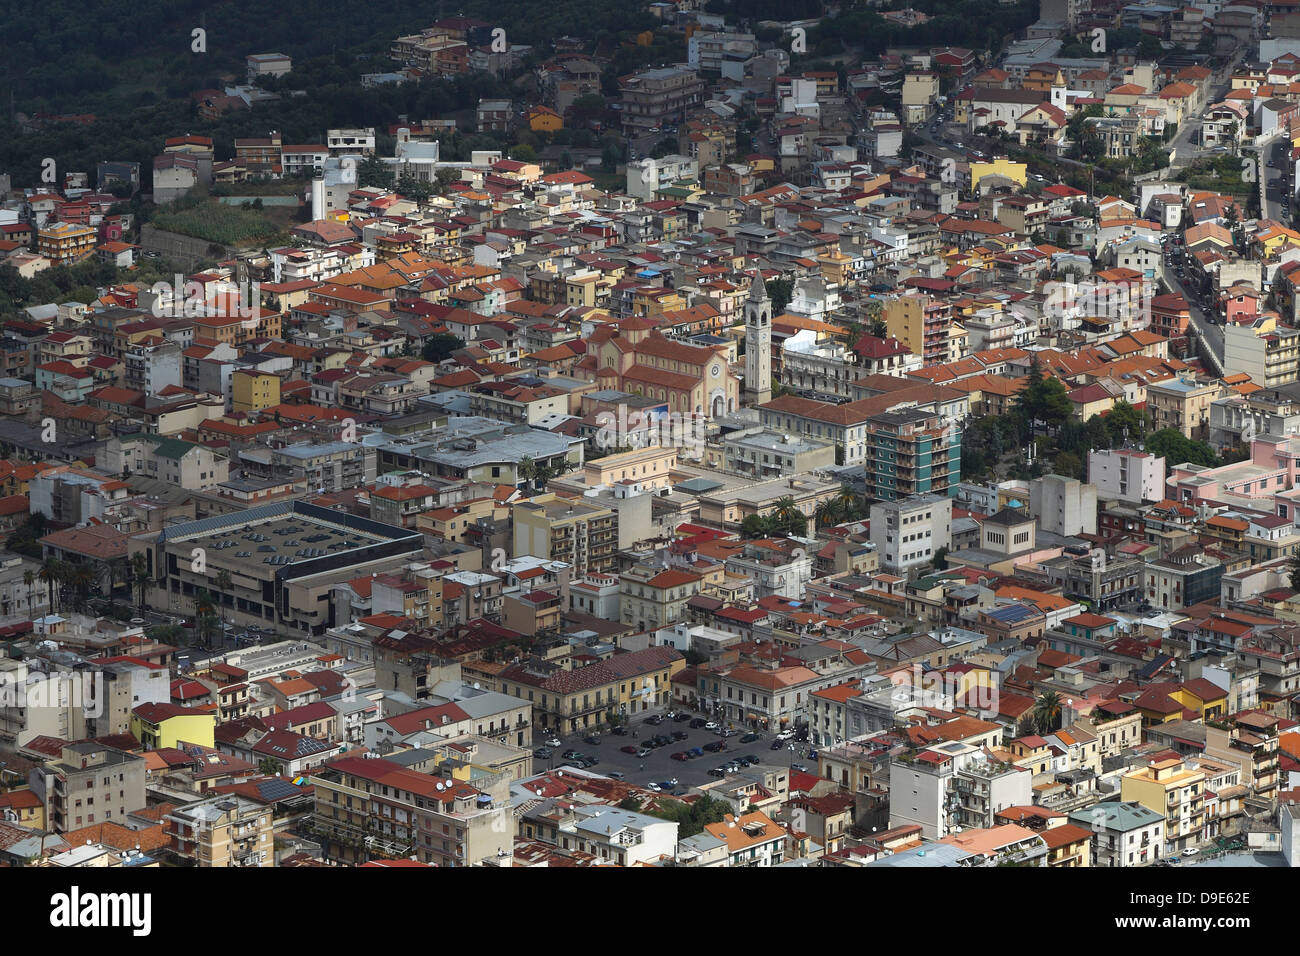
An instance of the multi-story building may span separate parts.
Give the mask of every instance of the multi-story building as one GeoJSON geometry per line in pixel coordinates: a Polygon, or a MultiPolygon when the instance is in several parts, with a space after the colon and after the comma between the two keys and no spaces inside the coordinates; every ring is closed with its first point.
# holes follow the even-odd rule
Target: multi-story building
{"type": "Polygon", "coordinates": [[[614,569],[616,563],[618,530],[615,512],[610,508],[591,504],[580,498],[563,498],[554,494],[546,494],[514,502],[511,509],[513,524],[513,553],[518,556],[529,555],[549,560],[562,560],[572,565],[576,574],[608,572],[614,569]]]}
{"type": "Polygon", "coordinates": [[[680,569],[663,569],[638,565],[621,574],[619,603],[622,622],[641,630],[658,628],[682,619],[686,616],[686,603],[702,590],[702,575],[680,569]]]}
{"type": "Polygon", "coordinates": [[[1206,736],[1205,755],[1241,767],[1241,782],[1251,788],[1255,796],[1271,800],[1278,791],[1280,783],[1278,730],[1280,718],[1259,710],[1235,714],[1221,721],[1207,721],[1205,729],[1206,736]]]}
{"type": "Polygon", "coordinates": [[[1070,821],[1092,831],[1092,865],[1100,867],[1129,867],[1146,865],[1162,858],[1162,850],[1165,844],[1165,816],[1137,802],[1106,801],[1070,813],[1070,821]]]}
{"type": "Polygon", "coordinates": [[[1155,383],[1149,383],[1147,387],[1147,406],[1154,431],[1172,427],[1193,440],[1205,440],[1209,438],[1211,405],[1222,395],[1223,385],[1218,381],[1197,382],[1183,377],[1155,383]]]}
{"type": "Polygon", "coordinates": [[[924,295],[908,294],[897,297],[886,304],[884,314],[889,336],[897,340],[911,352],[921,356],[925,365],[941,364],[960,359],[961,355],[953,354],[953,323],[949,305],[924,295]]]}
{"type": "Polygon", "coordinates": [[[88,258],[93,255],[97,239],[96,231],[92,227],[64,222],[51,222],[39,229],[37,235],[37,252],[50,260],[53,266],[71,266],[88,258]]]}
{"type": "Polygon", "coordinates": [[[882,567],[890,573],[907,575],[911,570],[932,564],[936,551],[951,548],[952,499],[944,495],[922,495],[877,503],[871,506],[870,535],[882,567]]]}
{"type": "Polygon", "coordinates": [[[105,451],[104,465],[110,473],[117,475],[129,473],[159,480],[181,489],[194,490],[212,487],[229,479],[229,459],[215,453],[211,448],[176,438],[166,438],[153,434],[139,433],[109,439],[105,451]]]}
{"type": "Polygon", "coordinates": [[[273,815],[272,806],[236,795],[226,795],[203,800],[175,809],[164,817],[164,828],[171,841],[170,849],[176,855],[200,867],[271,867],[275,866],[273,815]]]}
{"type": "Polygon", "coordinates": [[[514,831],[508,803],[508,777],[504,774],[476,776],[476,786],[452,777],[445,777],[384,758],[342,757],[311,776],[317,807],[310,827],[327,859],[350,865],[373,859],[398,859],[415,857],[418,861],[444,867],[475,866],[510,855],[514,831]]]}
{"type": "Polygon", "coordinates": [[[152,337],[145,341],[131,345],[123,351],[122,356],[125,374],[125,387],[142,392],[147,396],[156,396],[167,386],[182,386],[182,350],[179,344],[152,337]]]}
{"type": "Polygon", "coordinates": [[[687,66],[672,66],[651,69],[625,77],[619,85],[624,129],[630,135],[640,135],[654,128],[668,126],[684,120],[687,113],[703,101],[705,81],[694,69],[687,66]]]}
{"type": "Polygon", "coordinates": [[[1255,384],[1267,389],[1294,382],[1300,374],[1300,330],[1272,324],[1267,329],[1259,327],[1261,319],[1255,323],[1229,322],[1223,327],[1225,368],[1234,372],[1245,372],[1255,384]]]}
{"type": "Polygon", "coordinates": [[[132,540],[144,550],[154,586],[149,595],[152,606],[192,614],[197,593],[206,589],[229,622],[273,626],[278,632],[301,636],[320,635],[335,624],[335,606],[329,599],[334,585],[364,575],[398,569],[423,554],[422,534],[296,500],[257,506],[244,511],[172,525],[152,535],[132,540]],[[229,575],[230,585],[221,588],[222,571],[229,575]]]}
{"type": "Polygon", "coordinates": [[[670,700],[672,679],[685,665],[685,658],[675,648],[659,646],[619,654],[585,666],[574,667],[532,658],[509,666],[498,675],[498,682],[503,692],[530,701],[535,723],[543,729],[572,732],[606,722],[611,715],[625,716],[665,707],[670,700]]]}
{"type": "MultiPolygon", "coordinates": [[[[1127,449],[1091,449],[1088,460],[1088,482],[1096,487],[1096,497],[1103,501],[1113,499],[1138,504],[1163,500],[1166,496],[1165,482],[1166,474],[1165,459],[1146,452],[1127,449]]],[[[1216,402],[1212,407],[1212,412],[1220,403],[1216,402]]]]}
{"type": "Polygon", "coordinates": [[[747,543],[742,551],[726,559],[727,574],[749,578],[753,583],[753,593],[755,599],[775,595],[794,601],[800,600],[808,583],[813,579],[815,556],[802,547],[795,547],[796,541],[788,539],[784,541],[768,540],[747,543]]]}
{"type": "Polygon", "coordinates": [[[128,814],[146,807],[145,787],[146,767],[143,757],[91,741],[64,745],[59,759],[45,766],[46,822],[51,831],[61,833],[102,822],[118,822],[125,827],[128,814]]]}
{"type": "Polygon", "coordinates": [[[889,501],[925,494],[951,496],[960,480],[962,426],[945,415],[917,407],[870,415],[865,422],[864,477],[867,496],[889,501]]]}
{"type": "Polygon", "coordinates": [[[1205,824],[1205,775],[1202,771],[1190,768],[1181,757],[1166,757],[1123,775],[1121,779],[1121,801],[1140,804],[1164,819],[1164,843],[1160,856],[1174,855],[1200,842],[1203,837],[1205,824]]]}
{"type": "Polygon", "coordinates": [[[1187,545],[1172,552],[1165,558],[1146,562],[1144,600],[1157,608],[1175,610],[1218,598],[1224,569],[1220,560],[1204,553],[1197,545],[1187,545]]]}

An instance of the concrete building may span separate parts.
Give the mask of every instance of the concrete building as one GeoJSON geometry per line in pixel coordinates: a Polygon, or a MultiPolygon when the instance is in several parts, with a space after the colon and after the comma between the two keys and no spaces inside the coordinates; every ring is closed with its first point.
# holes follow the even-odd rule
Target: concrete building
{"type": "Polygon", "coordinates": [[[65,745],[59,759],[46,765],[43,777],[47,826],[52,832],[60,833],[103,822],[116,822],[126,827],[128,814],[145,807],[145,762],[143,757],[90,741],[65,745]]]}
{"type": "MultiPolygon", "coordinates": [[[[1165,459],[1149,453],[1126,449],[1094,449],[1089,452],[1087,481],[1096,488],[1095,498],[1102,500],[1118,500],[1135,504],[1160,501],[1166,497],[1165,481],[1166,477],[1165,459]]],[[[1093,511],[1095,519],[1096,505],[1094,500],[1093,511]]]]}
{"type": "Polygon", "coordinates": [[[394,570],[422,556],[424,539],[422,534],[296,500],[258,506],[244,511],[172,525],[155,534],[132,539],[132,550],[142,550],[149,563],[149,574],[155,585],[148,598],[154,607],[192,615],[197,591],[208,590],[228,621],[243,625],[254,624],[274,627],[278,632],[301,636],[321,635],[336,623],[331,599],[333,585],[367,574],[394,570]],[[230,587],[220,588],[217,581],[222,570],[230,574],[230,587]]]}
{"type": "Polygon", "coordinates": [[[1075,824],[1089,829],[1093,832],[1092,845],[1092,860],[1095,867],[1130,867],[1147,865],[1161,858],[1165,840],[1164,833],[1165,819],[1163,815],[1139,803],[1106,801],[1087,808],[1070,812],[1070,820],[1075,824]]]}
{"type": "Polygon", "coordinates": [[[1205,825],[1205,773],[1192,768],[1181,758],[1170,757],[1129,772],[1121,778],[1121,801],[1140,804],[1165,820],[1161,856],[1173,855],[1201,841],[1205,825]]]}
{"type": "Polygon", "coordinates": [[[952,499],[946,496],[926,495],[872,504],[870,518],[870,537],[883,569],[891,573],[906,575],[915,569],[932,564],[936,551],[951,548],[952,499]]]}
{"type": "Polygon", "coordinates": [[[1053,475],[1048,475],[1030,482],[1030,512],[1038,521],[1039,529],[1067,537],[1074,537],[1082,534],[1095,535],[1097,528],[1097,488],[1092,484],[1084,484],[1076,479],[1053,475]]]}
{"type": "Polygon", "coordinates": [[[159,480],[184,490],[198,490],[212,487],[229,479],[229,460],[205,446],[175,438],[166,438],[153,434],[140,433],[109,439],[106,446],[104,466],[109,473],[117,475],[129,473],[159,480]]]}
{"type": "Polygon", "coordinates": [[[176,809],[164,817],[164,828],[172,842],[171,848],[174,853],[200,867],[271,867],[275,866],[273,806],[235,795],[226,795],[192,803],[176,809]]]}
{"type": "Polygon", "coordinates": [[[511,510],[514,530],[513,551],[514,556],[530,555],[549,560],[562,560],[573,566],[575,575],[613,571],[616,563],[618,530],[614,511],[610,508],[590,503],[587,499],[562,498],[554,494],[546,494],[513,503],[511,510]]]}

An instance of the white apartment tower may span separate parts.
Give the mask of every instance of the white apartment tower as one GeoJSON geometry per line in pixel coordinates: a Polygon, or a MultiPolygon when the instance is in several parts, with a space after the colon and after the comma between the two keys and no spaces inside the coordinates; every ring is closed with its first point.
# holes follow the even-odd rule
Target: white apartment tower
{"type": "Polygon", "coordinates": [[[746,327],[745,342],[745,369],[744,392],[753,404],[767,403],[771,398],[771,338],[772,304],[760,271],[756,268],[745,306],[746,327]]]}

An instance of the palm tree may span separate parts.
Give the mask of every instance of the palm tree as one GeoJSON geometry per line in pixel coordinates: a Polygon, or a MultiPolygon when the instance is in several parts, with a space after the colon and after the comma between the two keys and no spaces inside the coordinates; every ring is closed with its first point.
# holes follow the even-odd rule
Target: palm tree
{"type": "Polygon", "coordinates": [[[30,568],[24,570],[23,579],[26,590],[28,611],[28,616],[30,619],[32,612],[32,590],[36,575],[30,568]]]}
{"type": "Polygon", "coordinates": [[[148,576],[148,560],[143,552],[137,552],[131,556],[129,564],[132,579],[139,593],[139,605],[141,610],[145,610],[148,590],[152,587],[152,582],[148,576]]]}
{"type": "Polygon", "coordinates": [[[113,557],[106,561],[103,568],[106,580],[105,596],[111,596],[116,586],[117,581],[124,579],[126,575],[126,561],[120,557],[113,557]]]}
{"type": "Polygon", "coordinates": [[[794,524],[801,520],[807,520],[791,496],[784,496],[775,503],[771,514],[783,529],[787,531],[794,524]]]}
{"type": "Polygon", "coordinates": [[[71,565],[68,574],[68,582],[74,589],[75,606],[79,609],[84,609],[87,604],[90,591],[101,578],[101,568],[90,562],[82,561],[71,565]]]}
{"type": "Polygon", "coordinates": [[[1055,691],[1046,691],[1037,699],[1034,709],[1035,721],[1040,732],[1054,731],[1059,728],[1062,710],[1061,699],[1055,691]]]}
{"type": "Polygon", "coordinates": [[[38,575],[45,584],[47,593],[47,605],[51,613],[55,613],[57,608],[57,598],[53,585],[58,579],[58,561],[52,558],[47,558],[42,565],[38,575]]]}
{"type": "Polygon", "coordinates": [[[826,527],[838,524],[841,518],[841,511],[837,497],[824,501],[819,505],[815,514],[816,527],[826,527]]]}

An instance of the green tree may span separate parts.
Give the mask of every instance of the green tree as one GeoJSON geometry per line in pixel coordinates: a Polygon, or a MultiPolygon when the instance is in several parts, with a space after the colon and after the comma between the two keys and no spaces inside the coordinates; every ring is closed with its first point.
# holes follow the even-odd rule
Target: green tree
{"type": "Polygon", "coordinates": [[[788,279],[777,279],[767,283],[767,290],[772,301],[773,316],[783,313],[791,300],[793,295],[793,288],[792,281],[788,279]]]}
{"type": "Polygon", "coordinates": [[[444,361],[454,352],[465,347],[464,341],[457,336],[447,333],[438,333],[426,339],[421,351],[422,360],[437,363],[444,361]]]}
{"type": "Polygon", "coordinates": [[[1145,450],[1154,455],[1165,458],[1168,464],[1189,463],[1212,467],[1219,463],[1218,457],[1207,443],[1190,439],[1174,428],[1166,428],[1155,432],[1146,439],[1145,450]]]}
{"type": "Polygon", "coordinates": [[[1033,712],[1036,724],[1041,733],[1046,733],[1059,729],[1062,711],[1061,699],[1055,691],[1047,691],[1037,698],[1033,712]]]}
{"type": "Polygon", "coordinates": [[[1112,447],[1121,447],[1125,441],[1132,442],[1141,441],[1145,436],[1147,428],[1147,416],[1145,412],[1136,408],[1125,400],[1117,400],[1105,419],[1106,425],[1112,447]]]}
{"type": "Polygon", "coordinates": [[[372,155],[367,157],[357,165],[357,183],[359,188],[369,187],[392,188],[394,181],[393,171],[377,157],[372,155]]]}
{"type": "Polygon", "coordinates": [[[146,555],[142,552],[137,552],[131,556],[129,563],[131,578],[139,596],[139,606],[142,611],[146,608],[147,595],[153,583],[148,576],[148,561],[146,555]]]}

